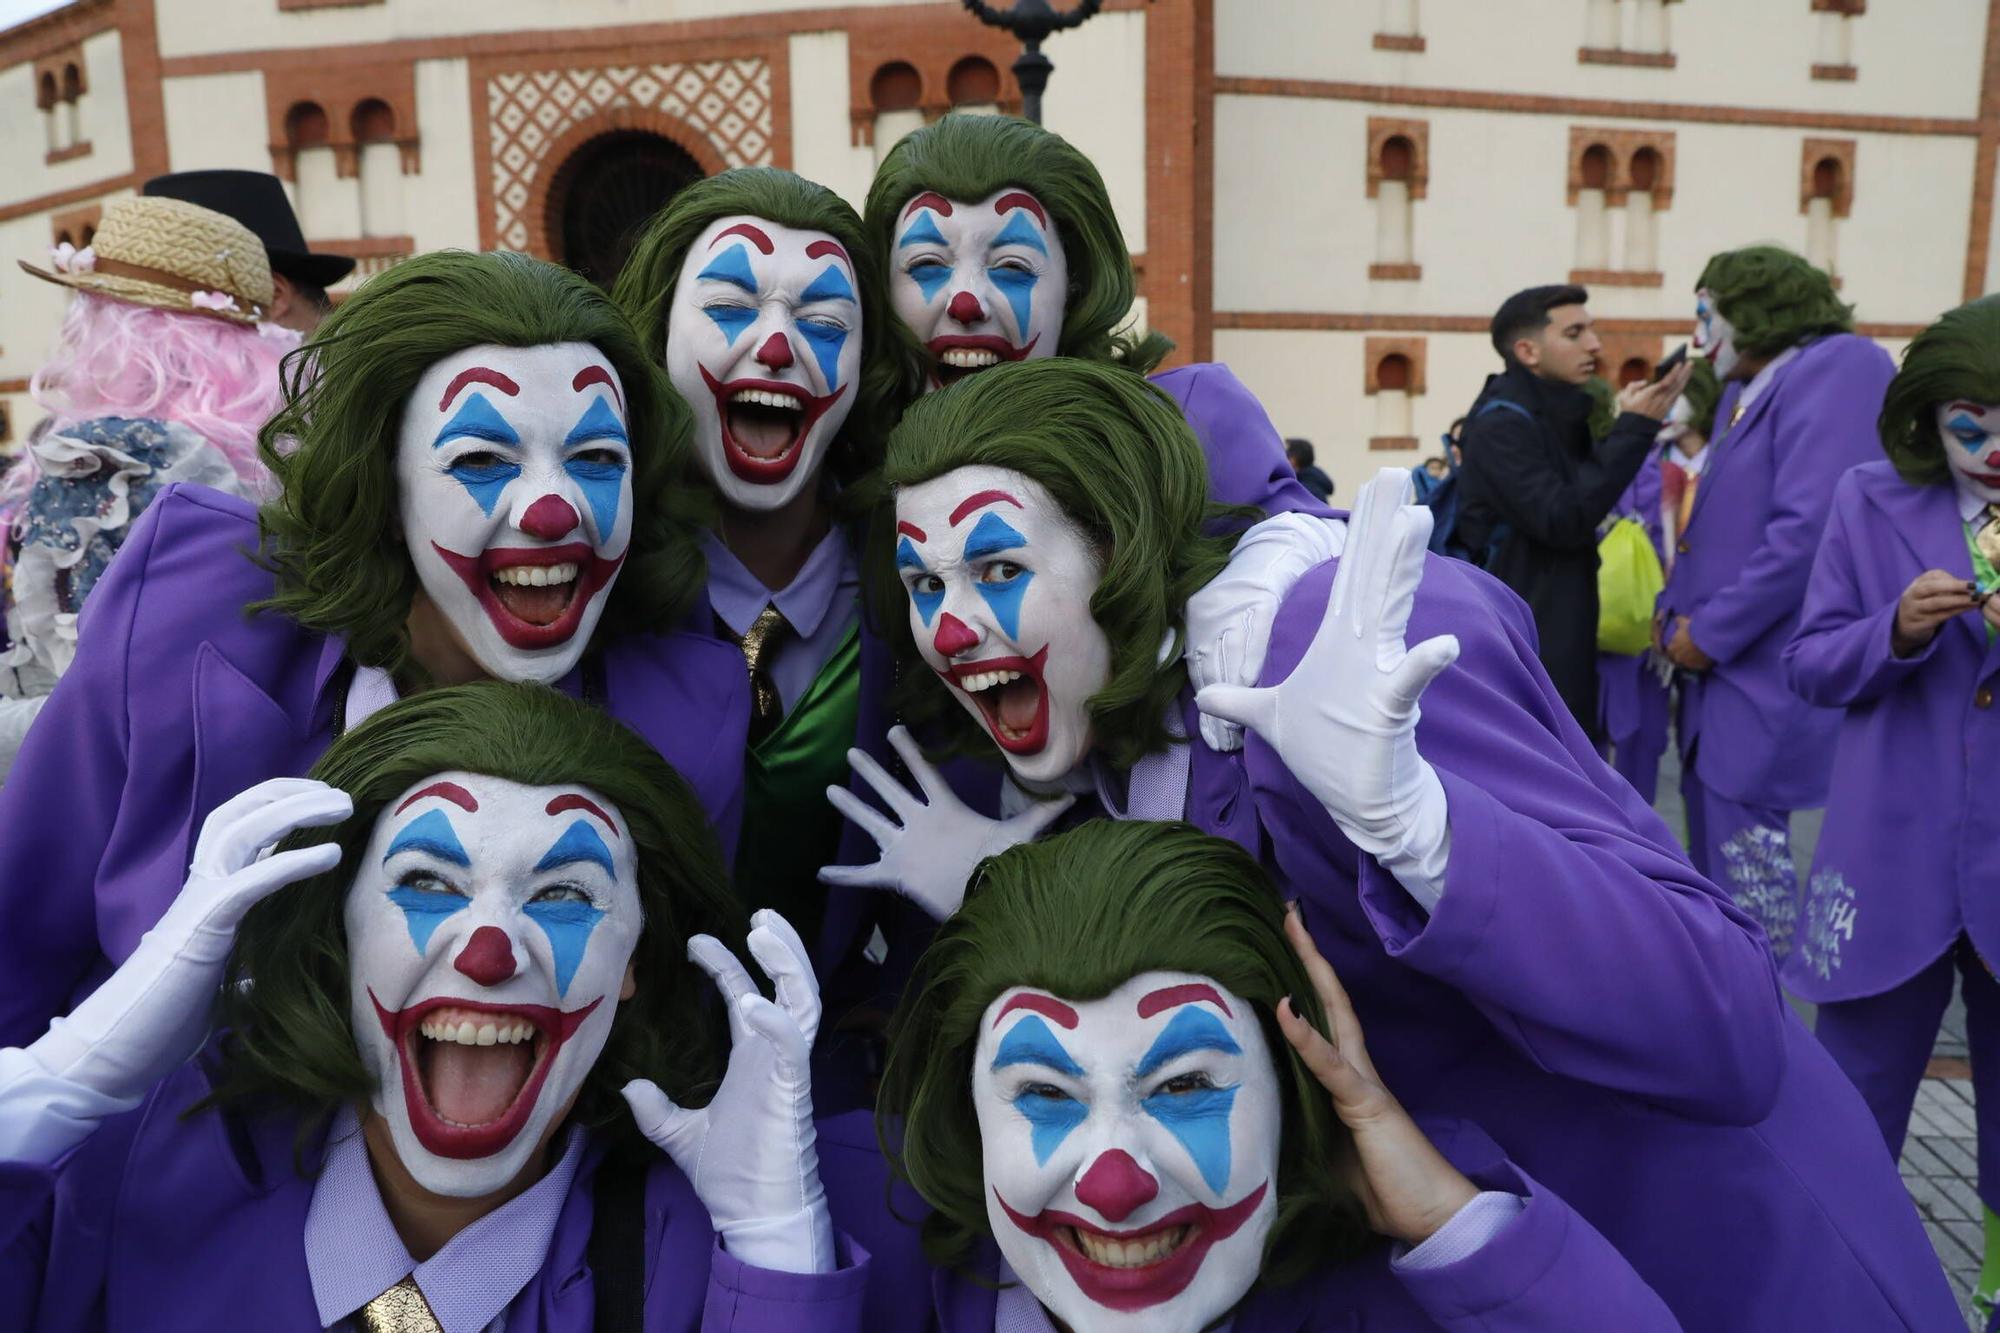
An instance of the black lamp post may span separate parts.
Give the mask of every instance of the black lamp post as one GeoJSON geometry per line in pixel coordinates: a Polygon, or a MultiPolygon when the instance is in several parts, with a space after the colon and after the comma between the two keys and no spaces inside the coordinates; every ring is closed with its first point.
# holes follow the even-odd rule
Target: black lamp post
{"type": "Polygon", "coordinates": [[[984,24],[1008,30],[1023,42],[1023,50],[1012,66],[1023,95],[1023,112],[1026,119],[1038,124],[1042,121],[1041,99],[1054,63],[1040,50],[1041,42],[1053,33],[1077,27],[1097,13],[1104,0],[1082,0],[1072,9],[1065,12],[1054,9],[1048,0],[1017,0],[1009,10],[998,10],[981,0],[963,0],[964,7],[984,24]]]}

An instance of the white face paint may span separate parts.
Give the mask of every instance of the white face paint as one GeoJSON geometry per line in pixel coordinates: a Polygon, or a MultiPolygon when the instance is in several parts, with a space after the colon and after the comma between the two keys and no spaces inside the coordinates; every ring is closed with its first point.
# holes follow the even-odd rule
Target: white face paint
{"type": "Polygon", "coordinates": [[[607,358],[590,344],[568,343],[522,348],[472,346],[429,367],[402,409],[396,468],[402,533],[421,584],[480,667],[497,678],[552,683],[571,670],[587,647],[629,544],[632,522],[631,455],[621,385],[607,358]]]}
{"type": "Polygon", "coordinates": [[[1713,292],[1703,287],[1697,293],[1697,324],[1692,343],[1693,353],[1710,359],[1719,381],[1727,381],[1740,360],[1740,354],[1735,342],[1735,329],[1721,313],[1713,292]]]}
{"type": "Polygon", "coordinates": [[[388,1125],[397,1153],[414,1179],[433,1194],[482,1197],[514,1180],[576,1095],[608,1036],[642,924],[632,840],[618,811],[583,787],[530,787],[483,775],[449,772],[424,779],[383,808],[348,894],[344,920],[350,956],[351,1022],[365,1063],[377,1084],[372,1106],[388,1125]]]}
{"type": "Polygon", "coordinates": [[[2000,504],[2000,405],[1976,403],[1964,400],[1957,400],[1937,406],[1934,416],[1945,456],[1957,489],[1987,504],[2000,504]]]}
{"type": "Polygon", "coordinates": [[[1102,575],[1101,561],[1040,483],[1009,469],[980,466],[961,468],[897,493],[897,570],[910,597],[910,628],[924,659],[1000,746],[1014,772],[1030,782],[1053,783],[1082,763],[1092,746],[1091,723],[1084,704],[1108,682],[1112,665],[1108,639],[1090,615],[1090,600],[1102,575]]]}
{"type": "Polygon", "coordinates": [[[1147,972],[1130,979],[1102,999],[1076,1003],[1023,987],[1004,992],[984,1014],[973,1070],[973,1096],[980,1130],[989,1222],[1004,1257],[1041,1303],[1079,1333],[1195,1333],[1233,1308],[1256,1280],[1276,1205],[1281,1106],[1276,1069],[1252,1006],[1211,979],[1175,972],[1147,972]]]}
{"type": "Polygon", "coordinates": [[[712,222],[690,246],[677,281],[668,318],[666,365],[671,381],[695,413],[697,454],[727,503],[749,510],[779,509],[812,482],[853,405],[862,352],[862,315],[851,262],[842,246],[824,232],[795,230],[750,216],[735,215],[712,222]]]}
{"type": "Polygon", "coordinates": [[[1067,300],[1068,270],[1061,236],[1043,205],[1025,190],[1007,187],[978,202],[948,200],[931,191],[916,196],[903,208],[889,260],[891,297],[896,312],[932,354],[931,389],[1000,362],[1057,354],[1067,300]]]}

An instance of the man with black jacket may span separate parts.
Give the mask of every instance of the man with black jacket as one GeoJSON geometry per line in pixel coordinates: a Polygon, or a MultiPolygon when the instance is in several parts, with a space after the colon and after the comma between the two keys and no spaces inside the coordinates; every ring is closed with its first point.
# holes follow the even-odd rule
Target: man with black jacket
{"type": "Polygon", "coordinates": [[[1581,386],[1597,372],[1602,348],[1579,285],[1533,287],[1507,298],[1491,322],[1491,338],[1506,367],[1488,380],[1463,430],[1458,533],[1469,550],[1486,553],[1485,566],[1529,603],[1539,634],[1541,660],[1561,696],[1587,734],[1598,737],[1596,635],[1599,607],[1596,582],[1598,526],[1639,470],[1689,373],[1683,365],[1656,382],[1630,385],[1618,395],[1619,416],[1602,442],[1593,443],[1589,422],[1593,398],[1581,386]]]}

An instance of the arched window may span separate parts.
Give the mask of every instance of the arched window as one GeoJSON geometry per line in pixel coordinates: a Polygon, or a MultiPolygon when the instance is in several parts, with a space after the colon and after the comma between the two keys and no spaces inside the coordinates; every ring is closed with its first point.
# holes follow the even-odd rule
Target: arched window
{"type": "Polygon", "coordinates": [[[998,114],[1001,83],[999,72],[989,60],[977,55],[964,57],[951,68],[947,80],[947,96],[953,110],[964,113],[998,114]]]}
{"type": "Polygon", "coordinates": [[[361,236],[393,236],[405,234],[401,151],[396,142],[396,117],[392,108],[380,98],[368,98],[355,105],[350,122],[356,147],[361,236]]]}
{"type": "Polygon", "coordinates": [[[395,137],[395,114],[388,104],[378,98],[369,98],[356,105],[351,118],[352,135],[357,144],[392,142],[395,137]]]}
{"type": "Polygon", "coordinates": [[[327,146],[329,136],[329,124],[325,111],[316,102],[302,101],[292,106],[286,115],[285,126],[287,142],[296,151],[327,146]]]}
{"type": "Polygon", "coordinates": [[[1417,448],[1413,417],[1413,400],[1424,392],[1424,339],[1401,337],[1370,337],[1364,343],[1366,371],[1364,389],[1375,401],[1373,429],[1369,441],[1370,450],[1403,450],[1417,448]]]}
{"type": "Polygon", "coordinates": [[[1831,274],[1836,271],[1838,218],[1846,212],[1847,178],[1845,165],[1839,158],[1829,155],[1814,162],[1811,173],[1810,193],[1806,203],[1807,229],[1805,251],[1809,262],[1831,274]]]}
{"type": "Polygon", "coordinates": [[[1412,197],[1416,158],[1415,148],[1409,137],[1398,134],[1387,138],[1381,146],[1378,164],[1376,262],[1383,264],[1408,264],[1413,262],[1412,197]]]}
{"type": "Polygon", "coordinates": [[[912,64],[898,60],[879,67],[870,81],[870,99],[874,114],[874,148],[878,165],[895,143],[925,123],[921,106],[923,89],[921,76],[912,64]]]}
{"type": "Polygon", "coordinates": [[[96,229],[94,225],[86,223],[81,230],[81,246],[88,247],[94,243],[96,229]]]}
{"type": "Polygon", "coordinates": [[[70,232],[66,229],[59,229],[55,235],[55,241],[57,245],[75,245],[70,232]]]}
{"type": "Polygon", "coordinates": [[[1575,268],[1585,270],[1603,270],[1609,267],[1611,246],[1607,198],[1613,177],[1613,159],[1610,149],[1601,142],[1587,147],[1581,156],[1578,176],[1579,186],[1576,192],[1576,225],[1575,268]]]}
{"type": "Polygon", "coordinates": [[[1656,190],[1663,182],[1664,163],[1660,153],[1654,147],[1646,146],[1635,151],[1628,166],[1629,190],[1626,201],[1624,268],[1633,273],[1651,273],[1658,269],[1657,249],[1656,190]]]}
{"type": "Polygon", "coordinates": [[[1629,357],[1619,366],[1616,383],[1619,388],[1648,380],[1651,374],[1651,364],[1646,358],[1636,357],[1629,357]]]}
{"type": "Polygon", "coordinates": [[[52,110],[59,99],[57,80],[54,72],[45,70],[40,77],[37,98],[37,107],[44,111],[52,110]]]}
{"type": "Polygon", "coordinates": [[[43,118],[46,148],[50,154],[64,148],[63,135],[68,130],[67,115],[59,104],[58,85],[55,73],[51,70],[46,70],[40,75],[37,102],[43,118]]]}
{"type": "Polygon", "coordinates": [[[84,142],[81,119],[81,107],[84,88],[80,67],[72,62],[63,66],[62,99],[66,107],[67,129],[67,147],[74,147],[84,142]]]}
{"type": "Polygon", "coordinates": [[[286,141],[291,151],[295,208],[306,235],[317,238],[352,238],[360,234],[358,199],[353,185],[341,179],[332,142],[330,118],[319,103],[301,100],[287,111],[284,122],[286,141]]]}

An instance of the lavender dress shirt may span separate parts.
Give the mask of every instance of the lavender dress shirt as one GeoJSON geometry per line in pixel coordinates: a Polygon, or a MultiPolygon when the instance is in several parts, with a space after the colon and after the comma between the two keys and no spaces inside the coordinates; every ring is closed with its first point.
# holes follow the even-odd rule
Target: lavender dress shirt
{"type": "Polygon", "coordinates": [[[704,551],[709,563],[709,596],[715,612],[736,635],[744,635],[767,605],[775,605],[797,637],[780,645],[768,672],[787,713],[804,694],[859,618],[859,571],[843,529],[835,525],[817,545],[790,584],[782,590],[768,590],[713,533],[704,538],[704,551]]]}

